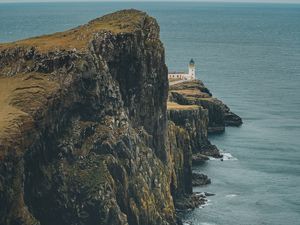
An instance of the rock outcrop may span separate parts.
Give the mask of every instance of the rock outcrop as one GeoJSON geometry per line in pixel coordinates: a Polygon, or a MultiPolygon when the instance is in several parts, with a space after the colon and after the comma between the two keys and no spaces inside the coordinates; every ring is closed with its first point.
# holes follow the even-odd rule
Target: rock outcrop
{"type": "Polygon", "coordinates": [[[187,131],[190,139],[189,145],[193,153],[192,160],[195,164],[207,159],[204,157],[210,156],[218,158],[222,157],[218,149],[215,145],[212,145],[208,139],[209,121],[209,115],[210,111],[202,106],[198,100],[206,96],[206,98],[211,98],[211,95],[208,89],[199,84],[203,84],[199,81],[194,81],[186,82],[188,81],[173,85],[170,86],[169,99],[167,107],[168,111],[168,119],[174,122],[176,126],[180,127],[187,131]]]}
{"type": "Polygon", "coordinates": [[[153,18],[142,12],[134,10],[123,10],[92,21],[87,24],[68,31],[0,45],[0,206],[0,224],[6,225],[13,224],[57,224],[62,225],[69,224],[177,224],[172,194],[191,192],[191,178],[185,177],[185,166],[190,164],[189,152],[184,153],[180,148],[169,149],[167,135],[168,131],[166,107],[168,91],[167,70],[165,63],[163,46],[159,39],[159,27],[153,18]]]}
{"type": "Polygon", "coordinates": [[[193,81],[189,81],[175,84],[170,86],[170,90],[169,97],[170,101],[176,102],[181,105],[199,105],[208,110],[208,118],[209,122],[208,125],[208,129],[207,129],[209,133],[219,133],[224,132],[226,126],[240,126],[242,123],[242,119],[234,113],[230,111],[229,107],[219,100],[213,97],[209,90],[208,90],[200,80],[195,80],[193,81]]]}
{"type": "Polygon", "coordinates": [[[206,175],[205,174],[193,173],[192,176],[192,185],[195,186],[199,186],[206,185],[211,183],[211,179],[206,175]]]}

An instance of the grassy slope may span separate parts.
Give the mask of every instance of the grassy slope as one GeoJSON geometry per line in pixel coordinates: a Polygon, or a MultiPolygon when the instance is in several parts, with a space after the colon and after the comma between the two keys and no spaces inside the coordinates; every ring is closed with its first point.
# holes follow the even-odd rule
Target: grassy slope
{"type": "Polygon", "coordinates": [[[1,77],[0,80],[0,144],[4,144],[8,142],[12,142],[18,137],[26,130],[30,129],[33,125],[33,121],[32,116],[36,110],[43,106],[43,104],[47,101],[48,97],[58,89],[59,85],[55,82],[49,81],[45,75],[36,73],[29,74],[20,74],[13,77],[1,77]]]}

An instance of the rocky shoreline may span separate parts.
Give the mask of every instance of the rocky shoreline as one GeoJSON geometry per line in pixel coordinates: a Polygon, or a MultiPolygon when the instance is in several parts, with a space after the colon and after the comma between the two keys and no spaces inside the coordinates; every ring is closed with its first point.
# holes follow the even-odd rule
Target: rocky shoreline
{"type": "Polygon", "coordinates": [[[205,194],[193,193],[193,185],[208,183],[210,179],[201,174],[193,175],[191,163],[201,163],[209,157],[222,157],[216,146],[212,145],[208,139],[208,132],[224,131],[226,125],[238,126],[242,123],[241,119],[219,100],[215,99],[202,82],[197,80],[169,86],[163,45],[159,37],[159,27],[155,19],[143,12],[131,9],[112,13],[70,30],[0,45],[0,224],[7,225],[23,224],[28,225],[88,225],[92,224],[115,225],[170,225],[181,224],[177,212],[190,208],[194,208],[205,202],[205,194]]]}
{"type": "MultiPolygon", "coordinates": [[[[208,137],[208,133],[212,133],[216,134],[224,132],[226,126],[240,126],[242,123],[242,119],[231,111],[228,106],[221,101],[213,97],[208,88],[204,86],[203,82],[199,80],[194,80],[192,81],[185,81],[170,85],[168,101],[168,118],[178,126],[188,131],[190,138],[190,143],[192,151],[192,166],[200,165],[207,162],[210,157],[222,159],[223,157],[218,148],[209,141],[208,137]]],[[[193,193],[190,197],[180,198],[180,204],[174,204],[180,211],[193,209],[201,205],[206,203],[206,195],[193,193]]],[[[204,174],[192,173],[192,186],[199,186],[208,185],[211,183],[211,179],[204,174]]],[[[209,195],[213,195],[215,194],[207,193],[209,195]]]]}

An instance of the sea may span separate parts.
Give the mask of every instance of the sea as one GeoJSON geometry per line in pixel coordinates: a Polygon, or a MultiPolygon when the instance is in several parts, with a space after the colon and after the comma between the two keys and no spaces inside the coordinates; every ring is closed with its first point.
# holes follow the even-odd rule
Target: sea
{"type": "Polygon", "coordinates": [[[39,35],[62,31],[87,22],[92,19],[113,11],[126,8],[134,8],[143,10],[156,18],[160,25],[161,35],[166,51],[166,61],[170,70],[187,70],[187,64],[192,57],[195,61],[197,77],[202,80],[215,96],[225,102],[233,111],[243,118],[244,124],[239,128],[228,127],[224,134],[210,136],[210,140],[224,152],[225,160],[211,160],[195,168],[195,171],[207,174],[212,180],[212,185],[194,188],[194,191],[214,193],[216,195],[208,197],[208,204],[187,213],[184,219],[187,224],[204,225],[300,225],[300,4],[227,3],[171,2],[89,2],[55,3],[0,3],[0,42],[8,42],[39,35]]]}

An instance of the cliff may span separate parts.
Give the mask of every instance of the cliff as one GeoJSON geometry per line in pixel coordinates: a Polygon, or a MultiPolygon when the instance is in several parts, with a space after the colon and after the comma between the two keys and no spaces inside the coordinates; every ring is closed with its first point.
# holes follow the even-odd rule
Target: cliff
{"type": "Polygon", "coordinates": [[[225,131],[225,126],[239,126],[242,124],[242,120],[239,116],[232,112],[228,106],[218,99],[213,97],[211,93],[204,85],[201,80],[194,80],[175,84],[170,86],[169,100],[177,103],[181,105],[199,105],[204,109],[208,110],[208,125],[207,129],[209,133],[219,133],[225,131]]]}
{"type": "Polygon", "coordinates": [[[188,161],[177,163],[177,158],[182,158],[181,153],[175,154],[176,149],[170,150],[168,146],[166,105],[168,92],[167,69],[165,63],[163,46],[159,39],[159,27],[153,18],[142,12],[134,10],[124,10],[100,18],[68,31],[0,45],[0,209],[0,224],[50,224],[176,224],[176,217],[172,194],[192,189],[181,182],[183,167],[188,161]]]}
{"type": "Polygon", "coordinates": [[[211,93],[200,80],[194,80],[192,81],[187,81],[179,82],[170,81],[169,95],[168,100],[168,118],[178,126],[186,130],[190,139],[189,145],[193,153],[192,159],[194,164],[207,160],[207,156],[210,156],[218,158],[222,157],[218,149],[215,145],[212,145],[208,139],[208,133],[219,133],[224,131],[226,126],[240,126],[242,123],[242,119],[231,111],[223,102],[213,97],[211,93]]]}
{"type": "Polygon", "coordinates": [[[229,107],[219,100],[213,97],[211,93],[200,80],[185,81],[169,80],[170,85],[167,108],[169,123],[169,135],[170,149],[177,149],[170,154],[178,158],[175,161],[179,167],[174,166],[176,173],[177,182],[171,182],[178,185],[175,187],[170,188],[176,191],[171,193],[175,196],[174,202],[177,209],[195,208],[200,204],[206,203],[206,195],[212,195],[210,192],[203,195],[196,193],[192,194],[192,186],[201,186],[210,184],[211,180],[206,175],[198,173],[192,173],[192,165],[201,164],[210,158],[208,157],[222,158],[223,156],[216,146],[211,143],[208,138],[208,132],[215,133],[223,132],[226,126],[240,126],[243,120],[238,116],[230,111],[229,107]],[[181,187],[182,182],[185,186],[181,187]],[[178,164],[180,161],[183,165],[178,164]],[[183,172],[180,168],[184,169],[183,172]]]}

